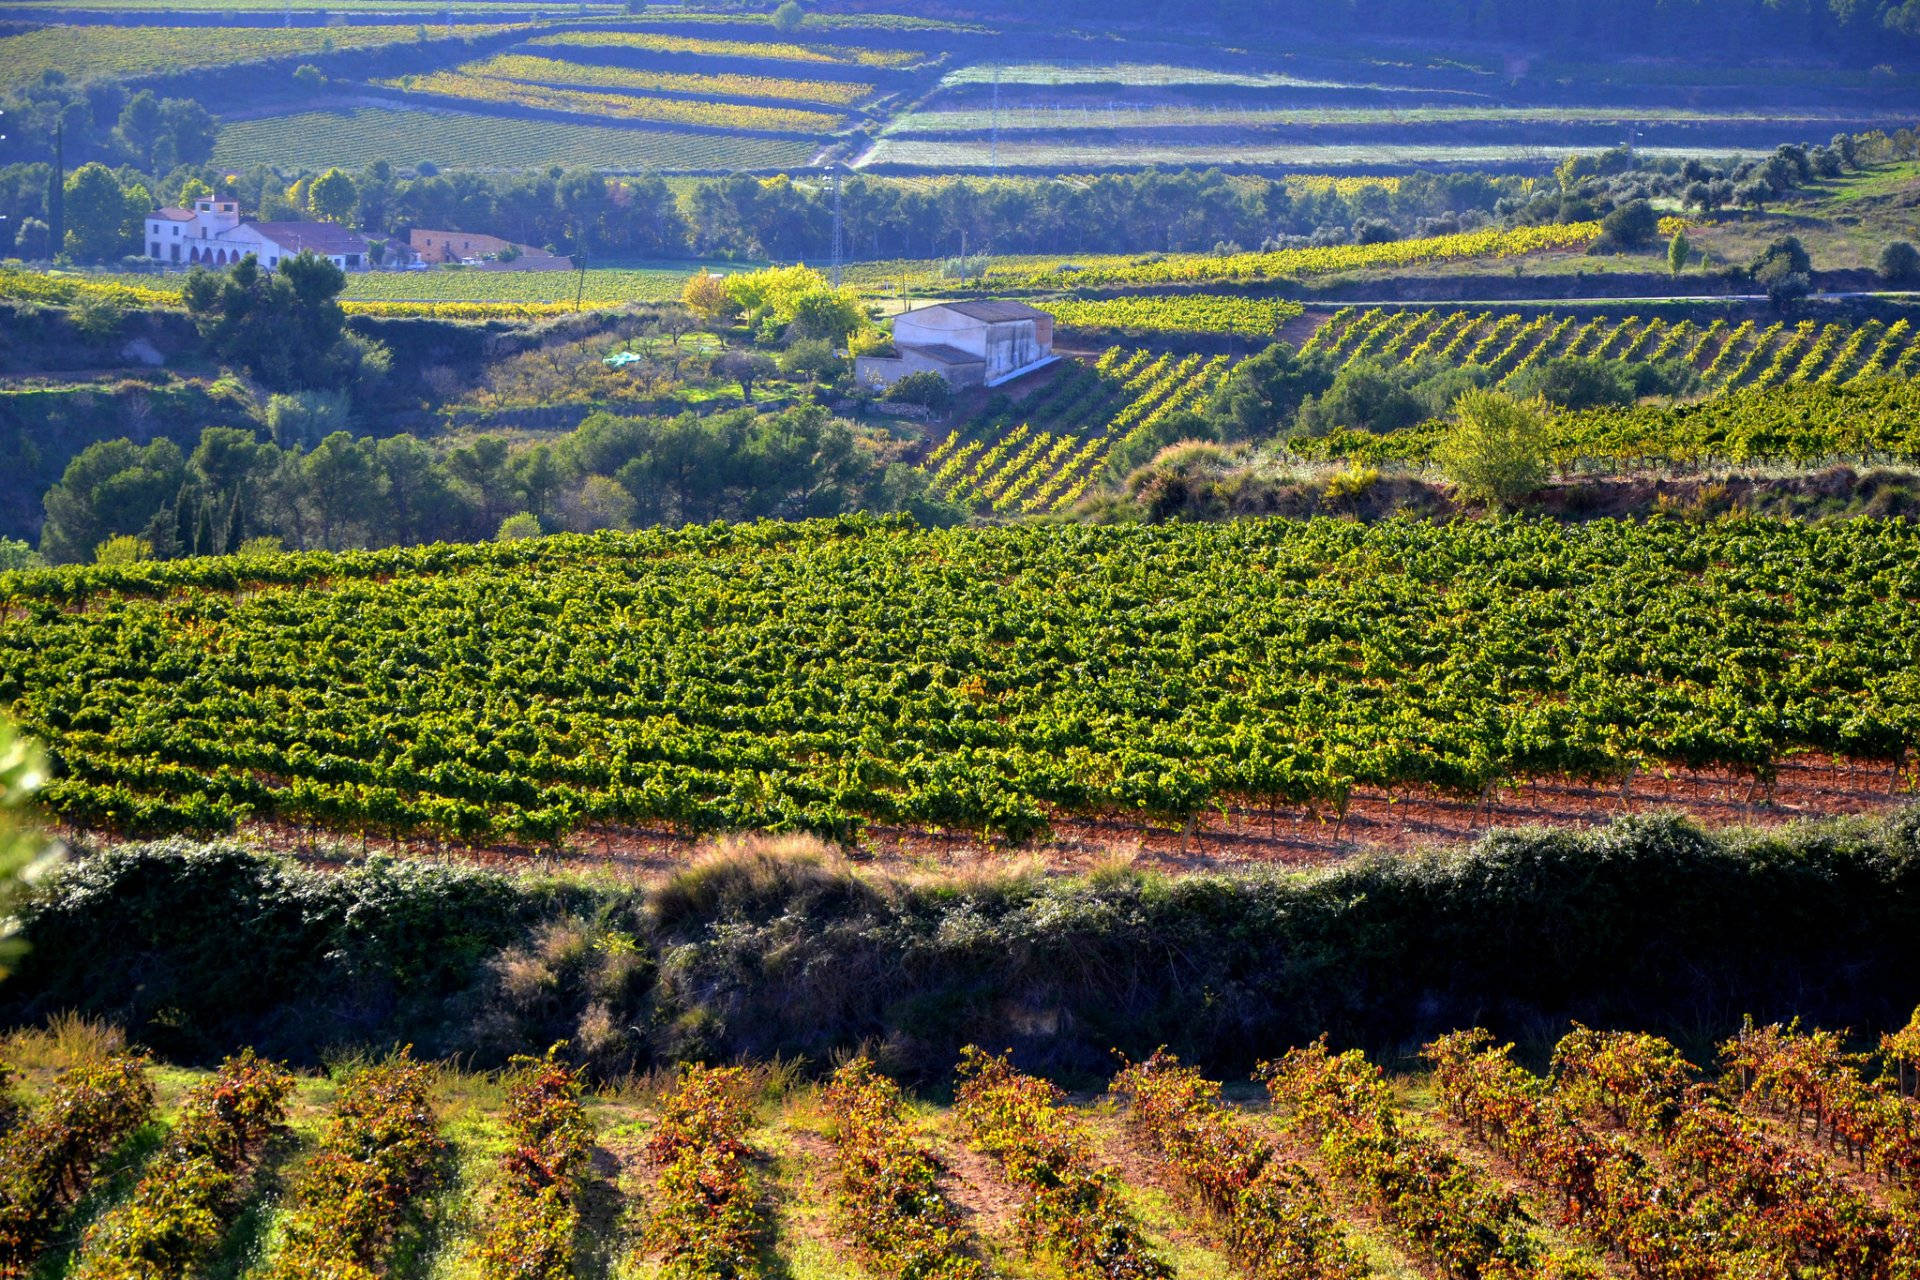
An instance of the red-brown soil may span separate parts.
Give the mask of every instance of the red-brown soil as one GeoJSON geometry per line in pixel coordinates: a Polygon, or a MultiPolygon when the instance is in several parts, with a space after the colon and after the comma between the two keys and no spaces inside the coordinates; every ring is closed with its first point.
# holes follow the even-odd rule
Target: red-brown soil
{"type": "MultiPolygon", "coordinates": [[[[1356,792],[1343,819],[1330,811],[1238,807],[1202,814],[1187,828],[1119,815],[1099,817],[1062,816],[1046,840],[1020,849],[967,832],[871,827],[848,856],[857,862],[892,871],[960,870],[985,872],[1012,862],[1039,862],[1052,871],[1081,870],[1123,859],[1139,867],[1173,871],[1217,870],[1256,864],[1323,865],[1374,852],[1404,851],[1470,840],[1495,828],[1529,826],[1588,828],[1631,814],[1678,813],[1711,827],[1742,825],[1765,827],[1814,818],[1887,812],[1913,800],[1920,783],[1912,770],[1897,774],[1887,764],[1847,762],[1804,755],[1782,763],[1772,788],[1757,787],[1751,778],[1723,773],[1641,772],[1624,785],[1548,778],[1498,789],[1484,801],[1411,790],[1356,792]]],[[[501,846],[469,848],[413,840],[397,851],[420,855],[448,855],[502,865],[589,866],[649,879],[681,868],[705,840],[662,828],[601,826],[576,833],[563,851],[501,846]]],[[[277,849],[323,860],[355,842],[348,836],[261,824],[246,834],[277,849]]],[[[368,849],[393,848],[375,839],[368,849]]]]}

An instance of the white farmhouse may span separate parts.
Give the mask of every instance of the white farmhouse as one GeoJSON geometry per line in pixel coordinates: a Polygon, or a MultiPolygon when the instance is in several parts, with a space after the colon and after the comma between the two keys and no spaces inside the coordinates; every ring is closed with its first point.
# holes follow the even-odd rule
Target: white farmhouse
{"type": "Polygon", "coordinates": [[[237,201],[208,197],[195,200],[193,210],[168,206],[146,216],[145,248],[147,257],[169,264],[222,266],[237,262],[251,252],[265,268],[275,268],[281,260],[308,249],[344,270],[364,270],[369,264],[369,245],[361,236],[347,228],[324,222],[258,222],[241,219],[237,201]]]}
{"type": "Polygon", "coordinates": [[[910,374],[932,370],[956,387],[998,386],[1052,363],[1053,318],[1047,313],[1024,303],[1009,301],[965,301],[937,304],[902,313],[894,320],[893,339],[897,354],[891,357],[861,357],[856,360],[856,378],[867,387],[887,387],[910,374]]]}

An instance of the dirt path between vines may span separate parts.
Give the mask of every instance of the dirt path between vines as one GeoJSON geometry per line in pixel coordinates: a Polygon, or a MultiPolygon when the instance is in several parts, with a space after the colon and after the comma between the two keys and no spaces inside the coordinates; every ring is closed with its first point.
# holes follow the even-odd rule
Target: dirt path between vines
{"type": "MultiPolygon", "coordinates": [[[[1803,756],[1783,762],[1771,789],[1757,788],[1751,778],[1724,773],[1677,771],[1642,772],[1623,785],[1548,778],[1497,789],[1482,801],[1414,790],[1355,792],[1345,816],[1298,807],[1209,810],[1187,828],[1120,815],[1058,818],[1048,839],[1020,849],[967,832],[870,827],[850,856],[857,862],[890,871],[992,870],[1010,863],[1038,861],[1054,871],[1081,870],[1120,859],[1163,871],[1206,871],[1261,864],[1320,866],[1373,852],[1404,851],[1471,840],[1497,828],[1540,826],[1577,829],[1598,826],[1628,815],[1679,813],[1708,826],[1776,826],[1805,819],[1886,813],[1914,801],[1920,779],[1882,763],[1858,763],[1803,756]]],[[[562,853],[511,846],[460,847],[410,840],[396,851],[425,856],[446,855],[485,863],[597,868],[649,879],[678,870],[707,839],[649,827],[596,827],[575,833],[562,853]]],[[[256,824],[247,834],[277,849],[324,860],[360,843],[354,837],[275,824],[256,824]]],[[[375,838],[368,849],[396,849],[375,838]]]]}

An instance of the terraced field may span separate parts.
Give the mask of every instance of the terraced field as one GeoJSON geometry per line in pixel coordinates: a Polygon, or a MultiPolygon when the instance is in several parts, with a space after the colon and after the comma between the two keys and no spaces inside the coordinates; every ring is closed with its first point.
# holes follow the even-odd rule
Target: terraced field
{"type": "Polygon", "coordinates": [[[666,93],[708,98],[726,97],[849,105],[872,93],[873,84],[830,80],[796,79],[728,73],[706,74],[653,71],[563,60],[522,54],[503,54],[459,68],[465,74],[541,84],[612,89],[640,93],[666,93]]]}
{"type": "Polygon", "coordinates": [[[809,135],[827,132],[840,122],[839,114],[729,102],[697,101],[627,92],[607,92],[561,88],[516,80],[451,71],[405,76],[375,82],[382,86],[469,104],[506,105],[596,118],[738,130],[750,134],[781,132],[809,135]]]}
{"type": "Polygon", "coordinates": [[[623,174],[665,170],[777,170],[805,165],[817,147],[807,140],[626,128],[562,120],[532,119],[449,110],[355,107],[230,122],[221,132],[213,164],[237,169],[258,163],[310,169],[363,165],[382,159],[405,167],[428,161],[444,169],[495,171],[535,169],[557,164],[623,174]]]}
{"type": "Polygon", "coordinates": [[[1046,389],[1009,410],[964,424],[940,440],[922,463],[934,495],[986,512],[1005,515],[1045,514],[1072,508],[1101,477],[1110,454],[1122,443],[1150,431],[1172,413],[1197,405],[1218,385],[1230,366],[1227,357],[1173,356],[1114,347],[1092,365],[1070,364],[1046,389]]]}
{"type": "Polygon", "coordinates": [[[537,37],[528,43],[537,48],[617,50],[651,54],[683,55],[692,60],[740,59],[897,69],[923,60],[925,55],[914,51],[849,45],[804,44],[785,40],[755,40],[708,38],[647,31],[607,31],[603,32],[565,32],[537,37]]]}
{"type": "Polygon", "coordinates": [[[1510,80],[1448,68],[1397,66],[1362,59],[1308,58],[1284,72],[1242,56],[1239,69],[1155,61],[981,61],[953,69],[923,105],[894,119],[859,163],[884,170],[1079,169],[1156,164],[1257,166],[1271,168],[1380,169],[1449,165],[1542,167],[1575,150],[1601,150],[1628,141],[1645,154],[1713,157],[1769,151],[1783,141],[1822,142],[1836,132],[1901,127],[1905,117],[1867,99],[1784,103],[1755,85],[1705,107],[1676,87],[1652,87],[1627,102],[1571,84],[1564,105],[1526,90],[1503,99],[1510,80]]]}
{"type": "MultiPolygon", "coordinates": [[[[262,27],[114,26],[51,26],[0,38],[0,90],[39,82],[46,71],[57,71],[76,82],[231,65],[265,58],[408,43],[418,40],[422,28],[416,25],[382,25],[266,28],[262,27]]],[[[498,23],[428,27],[432,38],[469,38],[499,34],[515,27],[498,23]]]]}
{"type": "Polygon", "coordinates": [[[1847,323],[1670,320],[1618,314],[1529,316],[1513,311],[1349,308],[1336,313],[1302,348],[1347,363],[1364,359],[1392,365],[1432,360],[1443,365],[1467,365],[1489,369],[1502,384],[1543,360],[1570,357],[1680,363],[1694,370],[1706,392],[1803,384],[1840,387],[1883,377],[1908,377],[1920,372],[1920,350],[1910,321],[1847,323]]]}

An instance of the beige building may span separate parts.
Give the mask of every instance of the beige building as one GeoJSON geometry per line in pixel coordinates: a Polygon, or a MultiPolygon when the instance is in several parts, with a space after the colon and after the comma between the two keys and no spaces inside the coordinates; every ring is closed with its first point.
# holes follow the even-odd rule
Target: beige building
{"type": "Polygon", "coordinates": [[[569,270],[573,266],[569,259],[539,249],[481,233],[416,228],[409,231],[409,248],[419,261],[431,264],[466,263],[494,270],[569,270]],[[514,255],[503,262],[499,256],[508,252],[514,255]]]}
{"type": "Polygon", "coordinates": [[[1008,301],[970,301],[938,304],[903,313],[894,320],[893,339],[897,354],[892,357],[858,357],[855,376],[864,387],[885,388],[913,373],[935,371],[955,387],[998,386],[1052,363],[1053,318],[1047,313],[1024,303],[1008,301]]]}

